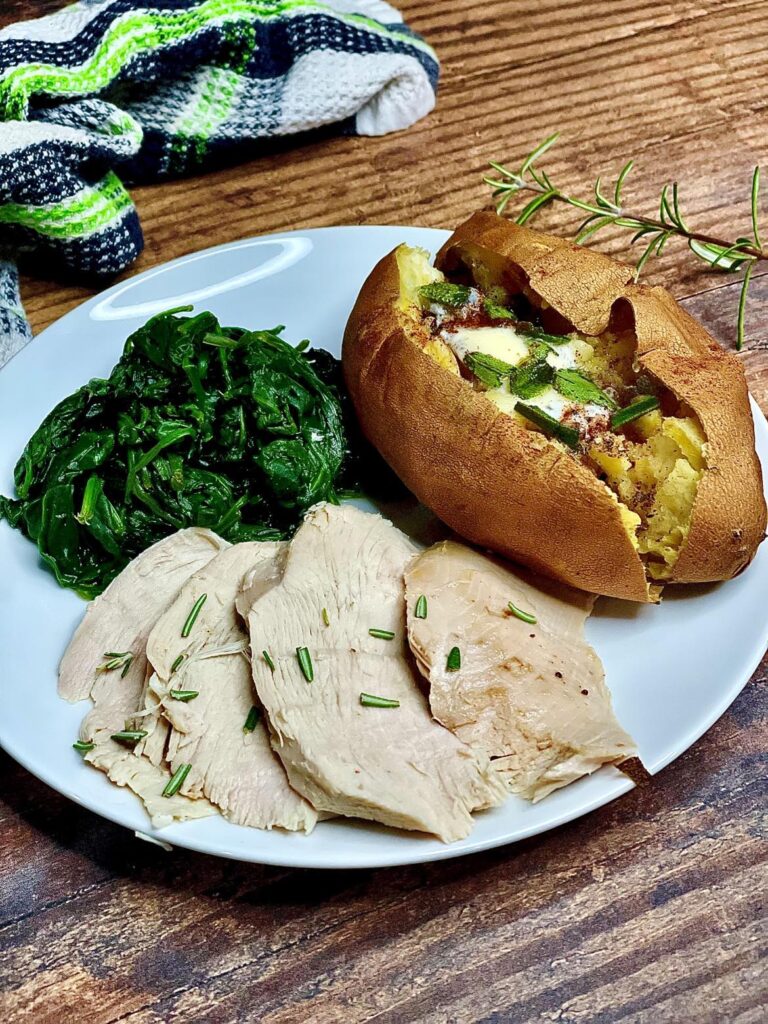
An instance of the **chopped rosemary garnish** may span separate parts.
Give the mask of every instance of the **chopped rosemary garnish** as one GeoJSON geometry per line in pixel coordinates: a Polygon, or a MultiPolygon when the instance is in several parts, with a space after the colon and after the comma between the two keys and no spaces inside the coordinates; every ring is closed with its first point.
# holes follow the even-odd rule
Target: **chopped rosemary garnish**
{"type": "Polygon", "coordinates": [[[655,396],[650,395],[640,397],[624,408],[619,410],[612,415],[610,422],[610,427],[614,430],[627,424],[635,420],[660,407],[660,402],[655,396]]]}
{"type": "Polygon", "coordinates": [[[107,652],[103,655],[106,660],[105,664],[100,667],[100,671],[104,672],[121,669],[121,678],[124,678],[129,669],[134,657],[132,652],[107,652]]]}
{"type": "Polygon", "coordinates": [[[263,659],[273,674],[275,670],[274,663],[268,651],[263,649],[262,654],[263,659]]]}
{"type": "Polygon", "coordinates": [[[360,692],[360,704],[367,707],[388,708],[396,708],[400,707],[400,701],[360,692]]]}
{"type": "Polygon", "coordinates": [[[192,766],[191,763],[182,763],[175,771],[162,792],[162,796],[169,798],[175,795],[179,790],[188,776],[192,766]]]}
{"type": "Polygon", "coordinates": [[[378,639],[391,640],[395,637],[395,633],[391,631],[377,628],[369,628],[368,632],[370,636],[378,639]]]}
{"type": "Polygon", "coordinates": [[[90,750],[94,749],[95,745],[93,742],[88,742],[79,740],[72,744],[72,745],[75,750],[81,753],[85,753],[90,751],[90,750]]]}
{"type": "Polygon", "coordinates": [[[326,607],[323,607],[321,613],[323,623],[326,627],[330,625],[330,620],[328,611],[326,607]]]}
{"type": "Polygon", "coordinates": [[[511,600],[508,604],[508,609],[513,616],[529,624],[537,624],[537,617],[531,613],[525,611],[517,607],[511,600]]]}
{"type": "Polygon", "coordinates": [[[567,426],[538,408],[518,401],[515,406],[515,411],[542,430],[546,434],[554,437],[573,449],[578,449],[580,437],[578,430],[567,426]]]}
{"type": "Polygon", "coordinates": [[[618,409],[618,405],[615,400],[590,379],[586,374],[574,369],[561,369],[556,372],[554,380],[554,387],[565,397],[579,403],[592,403],[600,405],[612,410],[618,409]]]}
{"type": "Polygon", "coordinates": [[[414,613],[415,618],[422,619],[426,619],[428,610],[427,605],[427,599],[425,595],[420,595],[416,603],[414,613]]]}
{"type": "Polygon", "coordinates": [[[461,668],[461,655],[459,647],[454,646],[449,652],[446,663],[446,669],[449,671],[455,671],[461,668]]]}
{"type": "Polygon", "coordinates": [[[259,721],[261,713],[259,707],[253,706],[250,710],[243,726],[243,733],[252,733],[259,721]]]}
{"type": "Polygon", "coordinates": [[[111,739],[115,741],[130,744],[135,743],[147,736],[147,732],[143,730],[127,730],[127,729],[111,735],[111,739]]]}
{"type": "Polygon", "coordinates": [[[171,667],[171,674],[175,673],[185,658],[185,655],[182,653],[175,659],[171,667]]]}
{"type": "Polygon", "coordinates": [[[421,301],[428,305],[432,303],[451,308],[458,308],[464,305],[469,301],[470,293],[470,287],[454,284],[447,282],[434,282],[418,288],[421,301]]]}
{"type": "Polygon", "coordinates": [[[207,598],[207,594],[202,594],[194,604],[183,626],[181,633],[182,638],[188,638],[196,620],[207,598]]]}
{"type": "Polygon", "coordinates": [[[296,647],[296,654],[302,673],[307,681],[311,683],[314,677],[313,667],[309,650],[305,647],[296,647]]]}
{"type": "Polygon", "coordinates": [[[170,697],[176,700],[184,702],[188,702],[199,696],[199,691],[193,690],[179,690],[171,689],[169,692],[170,697]]]}

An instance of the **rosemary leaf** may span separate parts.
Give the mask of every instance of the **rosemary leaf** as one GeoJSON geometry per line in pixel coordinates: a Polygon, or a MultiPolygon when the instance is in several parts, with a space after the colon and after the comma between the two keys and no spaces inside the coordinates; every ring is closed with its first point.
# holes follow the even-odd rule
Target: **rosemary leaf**
{"type": "Polygon", "coordinates": [[[361,692],[360,695],[360,704],[367,707],[388,708],[400,708],[400,703],[398,700],[390,699],[361,692]]]}
{"type": "Polygon", "coordinates": [[[739,300],[737,322],[737,341],[736,346],[737,350],[741,350],[744,344],[745,326],[745,313],[747,296],[753,269],[754,271],[755,261],[751,261],[747,266],[742,283],[739,300]]]}
{"type": "Polygon", "coordinates": [[[538,210],[552,201],[558,193],[551,189],[533,198],[524,208],[518,216],[516,220],[517,224],[521,226],[525,225],[538,210]]]}
{"type": "Polygon", "coordinates": [[[751,196],[751,216],[753,237],[755,244],[758,249],[762,250],[762,245],[759,230],[759,215],[758,204],[760,184],[760,168],[758,164],[754,169],[752,181],[751,196]]]}
{"type": "Polygon", "coordinates": [[[110,738],[115,741],[129,744],[133,744],[147,736],[147,732],[143,730],[123,730],[113,734],[112,734],[110,738]]]}
{"type": "Polygon", "coordinates": [[[599,206],[606,209],[612,209],[613,207],[610,201],[605,198],[601,191],[601,178],[599,175],[595,183],[594,190],[596,200],[599,206]]]}
{"type": "Polygon", "coordinates": [[[386,640],[391,640],[395,638],[395,633],[391,631],[377,628],[368,628],[369,635],[374,638],[386,640]]]}
{"type": "Polygon", "coordinates": [[[460,650],[457,646],[451,647],[451,649],[447,657],[446,666],[446,671],[456,671],[460,669],[461,665],[461,654],[460,650]]]}
{"type": "Polygon", "coordinates": [[[103,655],[108,660],[100,667],[99,671],[106,672],[121,669],[121,677],[124,678],[130,667],[133,657],[132,652],[108,652],[103,655]]]}
{"type": "Polygon", "coordinates": [[[183,702],[188,702],[199,696],[199,691],[191,690],[172,689],[168,691],[171,698],[183,702]]]}
{"type": "Polygon", "coordinates": [[[296,647],[296,653],[300,668],[307,682],[310,683],[314,680],[314,674],[312,662],[309,650],[305,647],[296,647]]]}
{"type": "Polygon", "coordinates": [[[175,659],[171,667],[171,674],[175,673],[184,660],[186,656],[182,653],[175,659]]]}
{"type": "Polygon", "coordinates": [[[578,430],[568,426],[536,407],[518,401],[514,408],[524,418],[535,425],[543,432],[549,436],[555,437],[574,450],[578,448],[580,443],[580,436],[578,430]]]}
{"type": "Polygon", "coordinates": [[[79,740],[72,744],[72,745],[75,750],[81,753],[86,753],[95,748],[95,744],[92,742],[88,742],[79,740]]]}
{"type": "Polygon", "coordinates": [[[267,649],[262,651],[262,656],[270,671],[274,673],[275,669],[275,665],[267,649]]]}
{"type": "Polygon", "coordinates": [[[181,637],[186,638],[189,636],[196,620],[207,598],[207,594],[202,594],[194,604],[185,622],[181,632],[181,637]]]}
{"type": "Polygon", "coordinates": [[[654,254],[664,236],[664,231],[659,231],[652,239],[641,256],[636,265],[634,279],[637,282],[647,262],[654,254]]]}
{"type": "Polygon", "coordinates": [[[417,600],[415,607],[414,614],[415,618],[422,619],[427,619],[427,599],[425,595],[420,595],[417,600]]]}
{"type": "Polygon", "coordinates": [[[328,611],[326,607],[323,607],[321,613],[323,623],[326,627],[330,626],[330,620],[328,611]]]}
{"type": "Polygon", "coordinates": [[[252,733],[259,721],[261,714],[260,709],[253,705],[250,710],[243,726],[243,733],[252,733]]]}
{"type": "Polygon", "coordinates": [[[528,156],[521,167],[519,174],[522,178],[530,167],[537,160],[552,146],[557,142],[560,136],[560,132],[555,132],[548,137],[533,150],[528,156]]]}
{"type": "Polygon", "coordinates": [[[689,230],[683,218],[679,202],[679,190],[678,183],[674,182],[672,186],[672,200],[675,219],[676,224],[684,233],[688,234],[689,230]]]}
{"type": "Polygon", "coordinates": [[[624,182],[626,178],[631,171],[634,165],[634,161],[631,158],[623,167],[619,175],[615,186],[614,197],[614,205],[620,208],[621,193],[624,182]]]}
{"type": "Polygon", "coordinates": [[[175,771],[162,792],[163,797],[169,798],[175,795],[179,790],[188,776],[192,766],[191,763],[182,763],[175,771]]]}
{"type": "Polygon", "coordinates": [[[511,600],[508,604],[508,610],[513,616],[529,624],[537,624],[537,617],[531,613],[525,611],[517,607],[511,600]]]}
{"type": "Polygon", "coordinates": [[[614,221],[613,217],[609,215],[603,216],[597,215],[593,215],[584,222],[575,238],[576,244],[581,244],[595,233],[614,221]]]}
{"type": "Polygon", "coordinates": [[[649,412],[659,408],[660,404],[658,398],[652,395],[646,395],[639,398],[634,401],[629,405],[619,410],[612,415],[610,422],[611,429],[615,430],[645,415],[649,412]]]}

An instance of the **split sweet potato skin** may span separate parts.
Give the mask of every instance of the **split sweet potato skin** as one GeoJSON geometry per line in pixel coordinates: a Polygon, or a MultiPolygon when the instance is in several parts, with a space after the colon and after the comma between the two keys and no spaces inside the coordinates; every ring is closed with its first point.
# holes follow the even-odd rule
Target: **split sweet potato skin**
{"type": "MultiPolygon", "coordinates": [[[[422,350],[414,333],[414,323],[402,310],[400,273],[396,250],[378,263],[365,282],[348,321],[343,348],[344,376],[365,433],[416,496],[461,536],[579,589],[640,602],[657,600],[659,588],[649,585],[641,560],[626,529],[616,497],[592,471],[551,440],[520,425],[422,350]]],[[[633,325],[637,340],[637,364],[693,409],[706,435],[706,468],[697,490],[690,526],[669,582],[706,582],[731,578],[750,562],[766,532],[766,507],[745,377],[739,360],[724,351],[663,289],[633,285],[631,269],[603,255],[514,224],[491,213],[480,212],[460,226],[438,253],[435,266],[447,273],[474,262],[493,264],[512,286],[533,292],[570,326],[588,335],[599,335],[617,321],[633,325]]]]}

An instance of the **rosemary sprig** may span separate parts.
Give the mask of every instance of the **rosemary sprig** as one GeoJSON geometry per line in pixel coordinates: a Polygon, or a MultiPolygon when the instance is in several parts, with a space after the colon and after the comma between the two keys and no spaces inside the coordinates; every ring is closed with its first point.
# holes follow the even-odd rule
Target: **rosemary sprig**
{"type": "Polygon", "coordinates": [[[604,228],[614,225],[634,232],[630,244],[645,239],[645,247],[636,264],[635,281],[639,278],[649,260],[661,254],[671,237],[683,237],[694,255],[717,271],[734,273],[745,267],[739,299],[737,317],[737,349],[742,349],[744,341],[746,302],[753,271],[759,261],[768,261],[768,250],[763,249],[759,225],[760,168],[755,166],[752,178],[750,207],[751,213],[751,234],[728,241],[690,228],[682,213],[679,184],[675,182],[665,185],[660,195],[658,217],[633,212],[622,203],[623,186],[635,163],[629,160],[621,170],[609,197],[604,190],[602,179],[598,177],[593,187],[594,198],[587,201],[562,191],[536,163],[558,141],[559,133],[554,133],[537,146],[525,159],[517,172],[495,162],[490,164],[499,177],[486,176],[484,180],[493,190],[499,215],[503,213],[512,197],[522,192],[534,194],[515,219],[518,224],[525,225],[543,206],[559,201],[582,211],[586,216],[578,229],[575,240],[579,245],[604,228]]]}

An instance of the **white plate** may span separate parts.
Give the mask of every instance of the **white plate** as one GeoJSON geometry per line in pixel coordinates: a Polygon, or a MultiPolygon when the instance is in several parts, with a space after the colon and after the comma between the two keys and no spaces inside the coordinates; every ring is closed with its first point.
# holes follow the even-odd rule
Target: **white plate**
{"type": "MultiPolygon", "coordinates": [[[[427,838],[348,821],[322,822],[311,836],[250,830],[216,817],[182,824],[153,833],[138,799],[109,783],[104,775],[83,764],[71,745],[87,705],[68,705],[56,696],[56,665],[86,605],[76,595],[60,588],[40,565],[34,545],[2,523],[0,533],[0,743],[16,760],[62,794],[111,820],[176,845],[236,859],[289,866],[338,868],[382,866],[448,858],[519,840],[578,817],[630,790],[632,783],[614,769],[604,769],[533,806],[511,797],[504,807],[479,815],[470,838],[448,846],[427,838]]],[[[344,323],[360,286],[373,264],[402,240],[435,251],[448,233],[429,229],[385,227],[348,227],[304,231],[253,239],[204,251],[146,272],[95,297],[50,326],[0,373],[0,493],[12,494],[12,467],[31,433],[54,404],[93,376],[106,376],[118,358],[127,335],[156,311],[188,302],[212,311],[227,324],[257,328],[285,324],[287,340],[306,338],[338,355],[344,323]]],[[[765,597],[768,592],[768,545],[764,545],[750,569],[728,584],[673,593],[659,607],[642,607],[602,600],[587,631],[604,663],[619,719],[636,739],[644,762],[654,773],[681,754],[725,711],[754,671],[768,643],[765,597]]],[[[764,465],[768,462],[768,425],[756,409],[759,451],[764,465]]]]}

